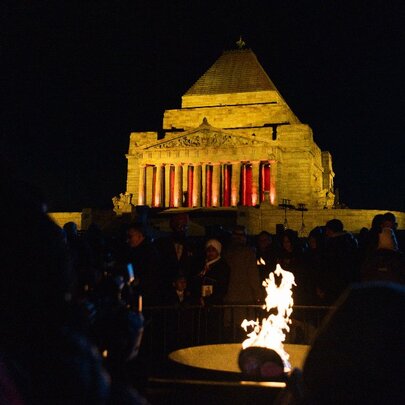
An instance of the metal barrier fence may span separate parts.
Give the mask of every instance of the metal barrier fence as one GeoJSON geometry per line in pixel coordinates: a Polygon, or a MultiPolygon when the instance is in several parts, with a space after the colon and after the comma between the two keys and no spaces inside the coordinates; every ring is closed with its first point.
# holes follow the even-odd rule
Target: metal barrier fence
{"type": "MultiPolygon", "coordinates": [[[[223,305],[210,307],[192,306],[160,306],[144,308],[145,324],[143,342],[143,350],[149,359],[166,357],[171,351],[181,348],[207,344],[230,343],[236,343],[241,342],[247,338],[247,334],[240,325],[244,319],[253,320],[267,318],[270,314],[265,311],[261,305],[223,305]]],[[[294,306],[291,325],[286,337],[286,343],[309,344],[325,316],[331,308],[316,306],[294,306]]]]}

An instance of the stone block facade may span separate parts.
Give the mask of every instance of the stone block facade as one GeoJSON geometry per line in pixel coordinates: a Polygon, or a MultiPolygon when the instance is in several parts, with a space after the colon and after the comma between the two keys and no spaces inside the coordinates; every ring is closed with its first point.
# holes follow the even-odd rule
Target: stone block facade
{"type": "MultiPolygon", "coordinates": [[[[368,210],[336,210],[334,187],[334,173],[331,153],[320,149],[316,143],[310,126],[299,121],[267,75],[251,50],[243,49],[226,52],[200,77],[182,97],[181,108],[166,110],[163,115],[162,132],[131,132],[127,160],[128,165],[126,191],[113,198],[114,210],[117,215],[134,214],[136,206],[147,206],[159,209],[190,210],[196,209],[213,210],[229,209],[237,212],[238,222],[245,224],[252,235],[264,229],[274,234],[276,225],[285,223],[284,211],[279,208],[280,204],[296,205],[303,203],[308,210],[304,215],[305,228],[301,235],[333,218],[341,219],[349,231],[357,232],[363,227],[369,227],[372,219],[380,211],[368,210]]],[[[302,227],[301,212],[290,210],[288,214],[288,221],[291,228],[298,230],[302,227]]],[[[403,213],[396,213],[400,228],[405,226],[403,213]]]]}
{"type": "Polygon", "coordinates": [[[131,212],[136,204],[162,208],[202,207],[206,208],[258,206],[266,202],[276,207],[285,199],[294,204],[302,203],[311,208],[331,208],[334,202],[332,157],[328,152],[321,151],[314,141],[311,128],[296,117],[265,72],[251,50],[238,50],[224,53],[214,64],[182,97],[181,109],[166,110],[163,117],[163,135],[156,132],[132,132],[127,156],[128,166],[126,191],[113,199],[115,213],[131,212]]]}

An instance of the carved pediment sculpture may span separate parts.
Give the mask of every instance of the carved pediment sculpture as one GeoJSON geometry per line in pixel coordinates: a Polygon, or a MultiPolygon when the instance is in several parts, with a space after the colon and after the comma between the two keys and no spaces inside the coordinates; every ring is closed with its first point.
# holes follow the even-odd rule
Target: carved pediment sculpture
{"type": "Polygon", "coordinates": [[[207,129],[201,129],[189,133],[167,141],[164,140],[147,148],[148,149],[178,148],[203,147],[228,147],[247,146],[264,144],[265,143],[247,137],[226,133],[222,131],[207,129]]]}

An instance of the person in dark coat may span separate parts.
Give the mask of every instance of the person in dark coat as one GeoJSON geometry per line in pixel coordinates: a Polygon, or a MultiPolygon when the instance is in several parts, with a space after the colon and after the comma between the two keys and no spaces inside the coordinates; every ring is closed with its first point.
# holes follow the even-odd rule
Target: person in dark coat
{"type": "Polygon", "coordinates": [[[164,304],[169,305],[181,306],[185,306],[192,303],[192,298],[191,293],[188,287],[188,282],[185,276],[179,275],[172,281],[172,287],[164,297],[164,304]]]}
{"type": "Polygon", "coordinates": [[[221,256],[222,245],[217,239],[211,239],[206,242],[205,246],[206,258],[201,271],[194,277],[195,287],[194,285],[195,296],[198,297],[198,302],[203,305],[210,304],[222,304],[228,289],[230,269],[227,263],[221,256]]]}
{"type": "Polygon", "coordinates": [[[319,286],[319,279],[322,278],[323,270],[323,259],[325,240],[325,234],[324,229],[320,227],[316,227],[309,232],[308,239],[308,249],[304,253],[305,266],[308,276],[307,282],[308,284],[308,293],[306,305],[322,305],[322,300],[318,295],[323,293],[318,290],[319,286]]]}
{"type": "Polygon", "coordinates": [[[405,321],[403,308],[405,304],[405,288],[397,284],[376,282],[374,283],[354,284],[341,297],[337,303],[337,307],[329,316],[327,321],[318,332],[304,363],[302,391],[306,397],[299,403],[312,404],[399,404],[405,402],[405,393],[403,378],[405,370],[403,358],[405,335],[405,321]]]}
{"type": "Polygon", "coordinates": [[[286,229],[281,236],[281,248],[277,257],[277,261],[284,270],[291,272],[294,274],[296,284],[293,288],[294,303],[300,305],[307,305],[311,304],[312,282],[313,277],[309,267],[308,269],[305,262],[304,253],[300,241],[296,232],[290,229],[286,229]]]}
{"type": "Polygon", "coordinates": [[[232,338],[240,341],[246,338],[245,332],[240,325],[244,319],[256,319],[257,315],[256,308],[251,307],[252,304],[258,304],[264,302],[265,294],[265,290],[260,281],[256,263],[256,255],[253,249],[247,245],[247,232],[245,227],[241,225],[236,225],[232,230],[231,240],[223,255],[230,268],[230,273],[228,290],[224,298],[224,303],[231,306],[236,305],[238,306],[224,309],[224,326],[227,333],[231,334],[232,338]],[[239,307],[239,305],[246,305],[246,307],[239,307]]]}
{"type": "Polygon", "coordinates": [[[358,246],[357,241],[351,233],[344,231],[343,223],[339,219],[334,219],[326,222],[325,230],[326,240],[322,266],[323,270],[322,275],[319,280],[319,287],[320,295],[325,305],[332,305],[342,293],[350,284],[359,280],[358,246]]]}
{"type": "Polygon", "coordinates": [[[194,250],[187,236],[187,233],[189,218],[187,214],[182,213],[174,215],[170,219],[170,226],[172,230],[171,235],[157,239],[154,244],[160,258],[161,263],[160,270],[160,275],[163,290],[167,292],[171,287],[172,281],[179,275],[183,275],[188,279],[192,273],[192,270],[194,262],[194,250]]]}
{"type": "Polygon", "coordinates": [[[150,244],[146,237],[146,231],[143,225],[138,223],[130,224],[127,230],[127,243],[129,247],[127,263],[132,265],[133,275],[129,273],[129,277],[134,277],[131,283],[135,289],[135,296],[142,295],[144,306],[153,305],[161,302],[161,281],[159,275],[159,266],[158,255],[154,246],[150,244]]]}
{"type": "Polygon", "coordinates": [[[77,319],[81,317],[75,284],[75,275],[62,231],[31,198],[25,189],[19,189],[17,180],[10,178],[9,172],[4,179],[0,170],[0,187],[2,194],[9,197],[0,200],[0,221],[2,228],[0,243],[3,247],[0,277],[0,402],[19,404],[91,404],[124,403],[116,401],[117,396],[125,397],[128,404],[139,404],[138,399],[132,394],[129,386],[119,388],[102,367],[100,355],[90,341],[83,326],[77,319]],[[6,388],[13,388],[15,395],[4,397],[6,388]],[[15,210],[19,215],[9,215],[15,210]],[[8,381],[7,386],[4,385],[5,377],[8,381]]]}
{"type": "Polygon", "coordinates": [[[256,254],[257,264],[259,275],[260,281],[263,282],[267,278],[268,278],[270,273],[276,269],[277,259],[277,248],[276,243],[273,239],[271,234],[266,231],[261,231],[256,237],[256,254]]]}

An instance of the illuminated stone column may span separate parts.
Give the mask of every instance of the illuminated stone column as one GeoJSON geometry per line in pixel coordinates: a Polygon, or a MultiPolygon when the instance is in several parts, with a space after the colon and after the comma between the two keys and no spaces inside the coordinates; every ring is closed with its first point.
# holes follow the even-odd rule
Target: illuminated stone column
{"type": "Polygon", "coordinates": [[[162,204],[162,172],[163,166],[159,165],[157,165],[155,171],[156,169],[155,180],[155,187],[154,202],[153,206],[156,207],[160,207],[162,204]]]}
{"type": "Polygon", "coordinates": [[[241,162],[232,162],[232,169],[231,190],[231,206],[237,206],[240,196],[240,180],[241,166],[241,162]]]}
{"type": "Polygon", "coordinates": [[[270,203],[273,205],[277,204],[277,194],[276,189],[278,170],[278,164],[275,160],[271,160],[270,163],[270,203]]]}
{"type": "Polygon", "coordinates": [[[139,180],[138,199],[138,205],[145,205],[146,189],[146,167],[145,165],[141,165],[140,167],[139,165],[139,180]]]}
{"type": "Polygon", "coordinates": [[[174,179],[175,177],[174,186],[174,207],[181,207],[182,205],[183,193],[183,166],[180,164],[176,165],[175,166],[175,172],[174,179]]]}
{"type": "Polygon", "coordinates": [[[252,206],[259,204],[259,187],[260,161],[253,161],[251,162],[252,168],[252,191],[251,189],[252,195],[252,206]]]}
{"type": "Polygon", "coordinates": [[[152,201],[152,197],[154,185],[154,166],[148,165],[146,167],[146,172],[145,179],[146,186],[145,205],[153,206],[152,201]]]}
{"type": "Polygon", "coordinates": [[[232,167],[230,163],[222,164],[222,206],[227,207],[228,207],[232,206],[232,200],[231,202],[232,192],[232,177],[231,173],[232,171],[232,167]]]}
{"type": "Polygon", "coordinates": [[[270,162],[268,161],[263,161],[265,162],[261,162],[260,169],[260,188],[261,186],[260,193],[260,202],[264,202],[269,204],[271,203],[270,198],[270,162]]]}
{"type": "Polygon", "coordinates": [[[204,163],[202,163],[201,166],[201,205],[202,207],[206,207],[206,175],[207,165],[204,163]]]}
{"type": "Polygon", "coordinates": [[[162,200],[162,206],[166,207],[170,207],[170,194],[172,185],[171,184],[171,165],[169,164],[165,164],[163,165],[164,175],[164,203],[162,200]]]}
{"type": "Polygon", "coordinates": [[[212,183],[212,206],[215,207],[219,207],[221,203],[221,186],[220,173],[221,167],[220,163],[216,163],[212,164],[213,168],[212,183]]]}
{"type": "Polygon", "coordinates": [[[182,190],[180,202],[180,206],[183,206],[183,201],[184,203],[184,205],[187,206],[188,190],[187,191],[188,185],[188,164],[183,164],[182,169],[182,190]],[[185,200],[184,197],[186,194],[187,198],[185,200]]]}
{"type": "Polygon", "coordinates": [[[206,167],[206,171],[205,175],[206,175],[205,187],[206,193],[205,191],[206,202],[206,206],[208,207],[212,207],[212,179],[213,167],[211,164],[207,164],[206,167]]]}
{"type": "Polygon", "coordinates": [[[244,206],[246,206],[246,163],[244,162],[242,163],[241,164],[241,176],[240,181],[241,199],[241,204],[244,206]]]}
{"type": "Polygon", "coordinates": [[[193,174],[193,192],[192,203],[193,207],[197,207],[201,206],[201,176],[202,178],[201,171],[202,167],[199,163],[194,165],[193,174]]]}
{"type": "Polygon", "coordinates": [[[194,166],[190,163],[187,167],[187,197],[186,206],[188,207],[192,207],[193,205],[193,201],[194,181],[194,166]]]}

